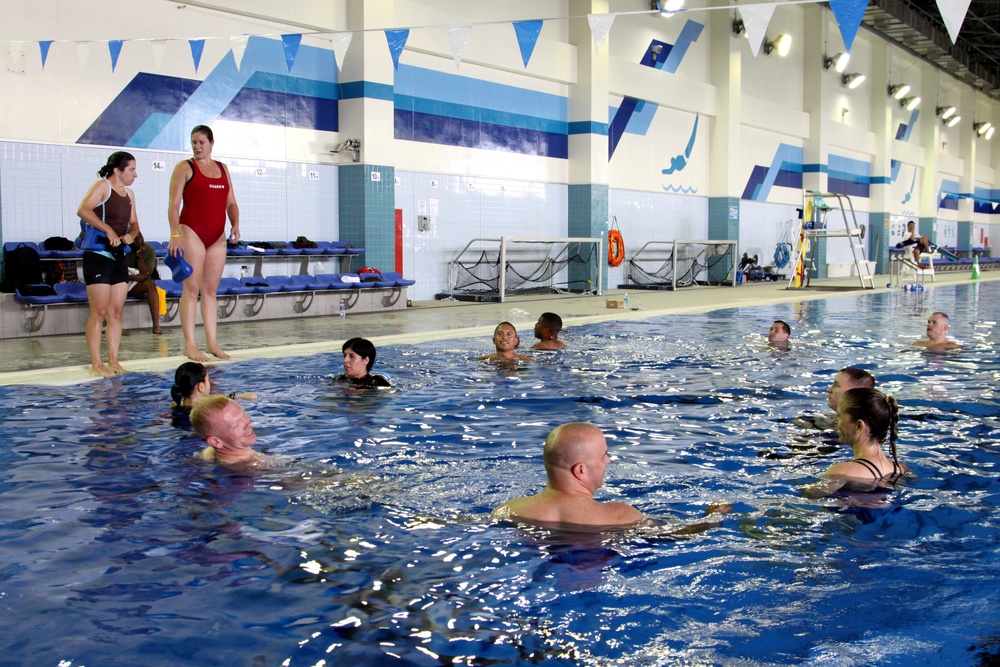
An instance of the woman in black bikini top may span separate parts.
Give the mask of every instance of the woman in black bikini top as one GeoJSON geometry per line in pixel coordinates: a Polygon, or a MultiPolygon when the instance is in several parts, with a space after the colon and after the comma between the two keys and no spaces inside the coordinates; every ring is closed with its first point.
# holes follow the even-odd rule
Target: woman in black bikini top
{"type": "Polygon", "coordinates": [[[874,389],[858,388],[845,391],[837,406],[837,428],[841,442],[852,447],[854,457],[852,461],[837,463],[825,472],[825,480],[808,488],[805,493],[810,497],[820,497],[836,491],[847,485],[854,487],[864,486],[869,490],[893,485],[904,475],[910,472],[909,468],[899,462],[895,442],[898,436],[898,404],[894,398],[874,389]],[[886,455],[882,447],[888,438],[891,456],[886,455]]]}

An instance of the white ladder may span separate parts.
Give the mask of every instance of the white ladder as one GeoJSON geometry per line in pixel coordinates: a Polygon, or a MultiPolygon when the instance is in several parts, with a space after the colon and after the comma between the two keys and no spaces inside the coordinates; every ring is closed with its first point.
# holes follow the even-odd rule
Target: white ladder
{"type": "Polygon", "coordinates": [[[793,233],[793,250],[790,265],[792,269],[788,285],[789,289],[808,287],[814,258],[811,253],[815,239],[822,238],[845,237],[849,239],[854,267],[862,289],[870,288],[874,290],[874,279],[863,242],[865,230],[863,226],[858,225],[853,205],[849,196],[835,193],[822,193],[806,190],[803,196],[803,213],[793,233]],[[843,229],[831,229],[827,222],[831,211],[840,211],[844,222],[843,229]],[[836,200],[836,206],[831,206],[826,203],[827,198],[836,200]]]}

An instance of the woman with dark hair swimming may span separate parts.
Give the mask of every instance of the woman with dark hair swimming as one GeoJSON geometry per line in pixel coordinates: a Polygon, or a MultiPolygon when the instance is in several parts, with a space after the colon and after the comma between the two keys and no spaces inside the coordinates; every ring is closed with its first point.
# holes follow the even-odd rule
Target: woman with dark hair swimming
{"type": "Polygon", "coordinates": [[[824,480],[808,487],[805,492],[806,497],[818,498],[840,490],[868,492],[889,488],[905,475],[911,472],[910,468],[899,462],[896,447],[896,440],[898,436],[898,404],[894,398],[874,389],[866,388],[854,388],[843,393],[837,407],[836,425],[841,442],[851,446],[853,451],[853,460],[835,464],[826,471],[824,480]],[[889,457],[884,451],[883,446],[887,438],[889,442],[889,457]]]}
{"type": "MultiPolygon", "coordinates": [[[[207,367],[197,362],[185,362],[175,370],[175,380],[171,390],[171,396],[174,402],[172,407],[175,412],[185,413],[189,414],[193,406],[197,400],[212,393],[212,386],[207,367]]],[[[235,399],[254,400],[258,396],[253,393],[229,393],[228,398],[235,399]]]]}
{"type": "Polygon", "coordinates": [[[349,383],[352,389],[366,389],[392,386],[387,377],[381,374],[372,374],[371,370],[374,364],[376,353],[375,346],[367,339],[356,337],[345,342],[342,346],[344,373],[335,377],[334,381],[338,382],[349,383]]]}
{"type": "Polygon", "coordinates": [[[101,178],[92,185],[77,211],[81,220],[103,233],[108,240],[104,249],[87,249],[83,256],[83,270],[90,310],[85,332],[94,375],[109,377],[125,371],[117,359],[122,330],[122,315],[128,287],[129,274],[125,256],[125,246],[133,242],[139,231],[134,194],[129,187],[137,177],[135,158],[127,152],[119,151],[112,154],[98,173],[101,178]],[[102,326],[107,318],[108,365],[103,364],[100,354],[102,326]]]}
{"type": "Polygon", "coordinates": [[[179,308],[184,338],[184,355],[195,361],[210,360],[195,342],[195,327],[199,296],[206,339],[206,351],[223,360],[230,356],[220,348],[216,337],[217,325],[217,290],[225,265],[227,252],[225,226],[227,214],[231,225],[230,237],[234,243],[240,240],[239,209],[234,193],[228,167],[212,158],[214,135],[209,127],[200,124],[191,131],[191,143],[193,158],[177,163],[170,178],[168,217],[170,226],[169,255],[174,256],[182,255],[193,271],[183,283],[183,290],[179,308]]]}

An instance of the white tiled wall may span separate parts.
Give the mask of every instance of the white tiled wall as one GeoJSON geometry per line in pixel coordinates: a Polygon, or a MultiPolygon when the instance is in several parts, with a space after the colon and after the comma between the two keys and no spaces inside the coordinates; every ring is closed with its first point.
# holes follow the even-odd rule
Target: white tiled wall
{"type": "MultiPolygon", "coordinates": [[[[51,236],[75,237],[79,230],[77,208],[113,149],[89,146],[0,142],[0,214],[3,241],[41,241],[51,236]]],[[[337,166],[215,156],[229,165],[234,187],[240,207],[242,237],[247,240],[290,240],[302,235],[314,240],[339,240],[337,166]]],[[[136,157],[138,177],[134,184],[140,224],[148,240],[164,241],[170,236],[167,212],[169,179],[174,165],[189,156],[156,151],[128,150],[136,157]],[[163,164],[163,170],[154,170],[154,163],[163,164]]]]}
{"type": "MultiPolygon", "coordinates": [[[[708,201],[705,197],[653,193],[629,190],[613,189],[609,191],[609,213],[614,216],[625,241],[626,257],[631,256],[649,241],[703,240],[708,238],[708,201]]],[[[613,288],[624,283],[626,263],[618,267],[608,267],[608,287],[613,288]]]]}
{"type": "Polygon", "coordinates": [[[498,238],[502,236],[558,237],[567,235],[568,197],[566,185],[402,171],[396,170],[395,207],[402,210],[404,247],[403,272],[405,277],[418,281],[408,290],[411,299],[430,299],[447,289],[448,264],[474,238],[498,238]],[[425,212],[433,218],[431,231],[418,231],[417,216],[425,212]]]}
{"type": "MultiPolygon", "coordinates": [[[[791,235],[798,222],[798,213],[794,204],[777,204],[744,200],[740,204],[740,227],[739,248],[740,256],[745,253],[750,257],[757,256],[760,266],[773,265],[775,251],[778,243],[791,241],[791,235]]],[[[829,258],[832,248],[828,252],[828,261],[841,261],[829,258]]]]}

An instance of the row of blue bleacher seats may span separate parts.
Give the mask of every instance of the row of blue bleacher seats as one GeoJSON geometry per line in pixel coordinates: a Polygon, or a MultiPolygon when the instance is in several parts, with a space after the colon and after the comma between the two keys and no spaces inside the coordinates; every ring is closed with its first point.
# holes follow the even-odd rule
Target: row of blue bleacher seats
{"type": "MultiPolygon", "coordinates": [[[[276,241],[266,242],[269,246],[282,245],[286,246],[281,248],[275,247],[265,248],[257,242],[248,242],[245,246],[241,244],[237,247],[231,246],[227,248],[227,256],[286,255],[358,255],[364,253],[364,248],[351,247],[349,243],[337,241],[316,242],[317,248],[292,248],[292,242],[276,241]]],[[[9,251],[22,245],[36,249],[41,259],[77,259],[82,258],[84,250],[76,248],[69,250],[50,250],[45,247],[45,243],[23,242],[4,242],[4,249],[9,251]]],[[[148,245],[154,248],[158,257],[165,257],[167,253],[167,244],[162,242],[148,241],[148,245]]]]}
{"type": "MultiPolygon", "coordinates": [[[[221,296],[276,293],[281,292],[301,292],[319,290],[353,290],[357,289],[409,287],[416,281],[404,279],[398,272],[384,272],[378,281],[361,282],[361,277],[356,274],[333,274],[278,276],[237,278],[222,278],[217,294],[221,296]]],[[[44,305],[62,303],[76,303],[88,301],[85,284],[77,282],[71,283],[59,283],[54,286],[56,295],[31,296],[15,291],[15,297],[19,302],[35,305],[44,305]]],[[[182,284],[171,280],[158,280],[157,285],[166,292],[168,298],[180,298],[183,289],[182,284]]]]}

